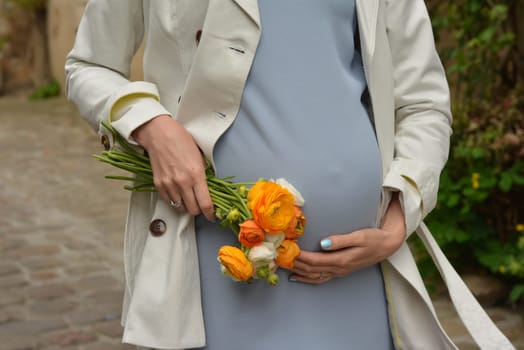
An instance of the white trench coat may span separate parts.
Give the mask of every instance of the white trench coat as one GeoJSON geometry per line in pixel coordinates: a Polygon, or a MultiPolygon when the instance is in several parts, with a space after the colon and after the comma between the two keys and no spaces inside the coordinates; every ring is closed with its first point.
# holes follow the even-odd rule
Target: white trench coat
{"type": "MultiPolygon", "coordinates": [[[[132,131],[159,114],[170,114],[188,129],[206,156],[211,160],[214,144],[236,117],[244,87],[260,37],[261,29],[257,0],[90,0],[79,28],[75,45],[66,62],[67,95],[78,107],[81,113],[102,135],[100,120],[110,120],[115,128],[130,141],[132,131]],[[143,38],[146,42],[144,57],[144,81],[132,82],[128,81],[130,61],[143,38]]],[[[393,191],[400,191],[408,232],[417,232],[440,270],[459,315],[482,349],[501,350],[514,348],[488,318],[442,253],[421,219],[435,207],[440,172],[447,158],[451,120],[447,82],[435,49],[430,23],[423,0],[356,0],[362,57],[369,90],[375,127],[381,153],[383,173],[383,197],[377,220],[379,224],[393,191]]],[[[180,349],[204,346],[205,336],[201,305],[199,274],[193,216],[178,214],[155,195],[134,192],[131,197],[127,221],[124,252],[126,285],[122,322],[124,329],[123,341],[141,346],[165,349],[180,349]],[[152,236],[149,224],[158,218],[165,222],[165,234],[152,236]]],[[[457,349],[442,329],[408,246],[404,244],[397,252],[382,263],[392,335],[396,349],[457,349]]]]}

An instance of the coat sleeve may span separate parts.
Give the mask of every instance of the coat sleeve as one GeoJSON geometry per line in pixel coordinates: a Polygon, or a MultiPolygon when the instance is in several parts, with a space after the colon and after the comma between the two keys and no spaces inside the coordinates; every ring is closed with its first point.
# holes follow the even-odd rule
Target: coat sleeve
{"type": "Polygon", "coordinates": [[[423,0],[386,0],[386,28],[393,62],[395,110],[394,160],[384,182],[384,186],[401,192],[401,203],[405,213],[408,236],[420,225],[422,220],[436,205],[439,177],[448,156],[451,120],[449,90],[444,71],[436,50],[431,23],[423,0]]]}
{"type": "Polygon", "coordinates": [[[156,116],[170,113],[159,103],[159,93],[155,84],[142,81],[131,82],[129,78],[131,61],[142,40],[144,29],[142,0],[90,0],[87,5],[79,26],[74,46],[67,58],[65,66],[66,76],[66,92],[68,99],[75,103],[83,117],[101,134],[105,133],[99,124],[103,120],[110,120],[117,131],[133,143],[131,136],[133,130],[156,116]]]}

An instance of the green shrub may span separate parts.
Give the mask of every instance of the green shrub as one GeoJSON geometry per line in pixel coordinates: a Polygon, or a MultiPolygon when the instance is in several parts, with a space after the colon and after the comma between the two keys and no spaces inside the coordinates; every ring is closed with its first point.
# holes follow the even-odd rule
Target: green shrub
{"type": "MultiPolygon", "coordinates": [[[[509,299],[516,301],[524,296],[524,98],[516,63],[511,60],[516,49],[511,19],[508,17],[511,1],[464,0],[451,3],[439,3],[432,14],[434,27],[441,56],[447,69],[452,89],[452,107],[454,118],[450,157],[441,177],[438,205],[427,221],[430,228],[447,255],[460,271],[485,269],[506,279],[513,287],[509,299]]],[[[428,263],[429,258],[416,241],[420,266],[427,277],[436,271],[428,263]]]]}
{"type": "Polygon", "coordinates": [[[60,85],[57,81],[53,81],[48,84],[40,86],[35,89],[30,97],[32,100],[44,99],[57,96],[60,95],[60,85]]]}

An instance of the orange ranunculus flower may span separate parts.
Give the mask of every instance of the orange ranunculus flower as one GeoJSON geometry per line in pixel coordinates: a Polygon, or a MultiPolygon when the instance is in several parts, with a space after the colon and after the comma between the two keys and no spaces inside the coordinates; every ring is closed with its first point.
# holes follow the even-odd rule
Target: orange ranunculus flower
{"type": "Polygon", "coordinates": [[[277,250],[278,255],[276,261],[277,265],[283,268],[290,269],[294,268],[294,262],[296,258],[300,255],[300,248],[295,240],[286,239],[282,242],[281,246],[277,250]]]}
{"type": "Polygon", "coordinates": [[[299,207],[295,206],[293,218],[288,228],[284,231],[286,239],[295,239],[299,237],[303,234],[305,228],[306,220],[306,219],[302,211],[299,207]]]}
{"type": "Polygon", "coordinates": [[[265,231],[269,233],[277,233],[282,232],[287,229],[294,215],[294,197],[288,190],[273,182],[265,182],[259,181],[251,188],[248,194],[248,207],[252,212],[255,222],[265,231]]]}
{"type": "Polygon", "coordinates": [[[218,253],[218,259],[220,263],[224,266],[227,272],[233,277],[239,280],[243,281],[247,281],[252,277],[254,270],[252,263],[248,260],[245,254],[239,248],[231,246],[222,246],[218,253]]]}
{"type": "Polygon", "coordinates": [[[265,234],[263,230],[257,225],[255,221],[251,220],[247,220],[240,224],[239,240],[242,245],[248,247],[253,247],[261,244],[264,240],[265,234]]]}

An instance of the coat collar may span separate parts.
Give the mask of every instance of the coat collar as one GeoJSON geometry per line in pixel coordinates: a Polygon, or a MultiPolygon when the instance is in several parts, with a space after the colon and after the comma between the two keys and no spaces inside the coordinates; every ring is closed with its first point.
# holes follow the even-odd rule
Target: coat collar
{"type": "Polygon", "coordinates": [[[241,7],[244,11],[255,23],[259,28],[260,26],[260,18],[258,4],[258,0],[233,0],[237,5],[241,7]]]}

